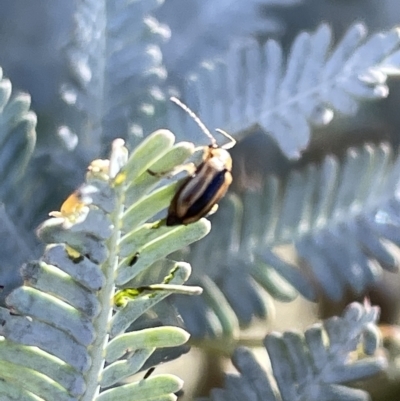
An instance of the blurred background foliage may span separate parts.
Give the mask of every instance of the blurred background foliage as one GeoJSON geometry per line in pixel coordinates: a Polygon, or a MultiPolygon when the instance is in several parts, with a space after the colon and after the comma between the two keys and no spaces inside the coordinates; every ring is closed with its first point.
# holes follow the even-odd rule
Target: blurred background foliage
{"type": "MultiPolygon", "coordinates": [[[[370,34],[388,31],[400,23],[400,3],[396,0],[190,0],[165,0],[100,2],[57,0],[41,2],[16,0],[1,2],[0,23],[0,65],[13,86],[13,93],[26,92],[31,95],[31,108],[37,115],[36,146],[22,179],[9,160],[25,150],[23,145],[3,149],[1,154],[3,174],[0,186],[7,189],[1,200],[1,247],[0,278],[6,287],[5,295],[21,281],[17,268],[24,262],[40,255],[42,249],[34,234],[35,227],[53,210],[57,210],[63,199],[82,182],[85,168],[92,159],[107,154],[112,138],[125,137],[132,148],[141,137],[160,127],[171,129],[179,138],[206,144],[195,125],[176,120],[185,119],[168,102],[169,95],[176,94],[200,115],[212,130],[215,120],[208,116],[203,102],[208,99],[208,108],[214,108],[208,87],[196,87],[204,70],[236,48],[265,44],[268,39],[275,39],[281,44],[284,56],[289,58],[293,43],[302,31],[316,32],[323,22],[329,24],[336,45],[355,22],[362,22],[370,34]],[[5,178],[14,177],[12,186],[5,178]]],[[[222,298],[228,307],[219,311],[222,315],[229,310],[235,322],[227,330],[242,330],[251,324],[250,332],[260,338],[269,330],[254,317],[276,316],[275,328],[302,328],[314,318],[315,307],[301,300],[296,304],[279,304],[275,313],[272,298],[287,302],[294,299],[298,291],[308,299],[317,300],[320,317],[337,315],[350,301],[368,296],[382,308],[381,322],[389,325],[398,325],[400,284],[399,275],[383,270],[355,291],[352,279],[345,286],[337,285],[330,293],[323,284],[325,279],[312,278],[324,260],[309,251],[309,243],[317,240],[312,237],[297,242],[296,235],[276,235],[261,243],[243,245],[251,230],[246,224],[246,209],[254,211],[248,221],[255,222],[258,210],[249,198],[268,199],[268,205],[278,202],[274,212],[277,219],[282,211],[295,217],[282,225],[293,228],[301,219],[295,216],[299,192],[324,165],[337,165],[338,171],[350,171],[347,178],[356,185],[358,175],[347,166],[354,159],[361,175],[366,157],[374,160],[368,166],[390,165],[382,174],[397,173],[400,124],[400,81],[393,75],[388,82],[389,95],[378,101],[360,103],[359,108],[350,117],[341,112],[329,123],[311,127],[311,138],[291,155],[279,146],[279,138],[268,136],[260,125],[241,127],[230,126],[230,132],[240,131],[240,142],[232,151],[234,163],[234,180],[230,196],[221,206],[211,235],[190,254],[182,255],[194,265],[194,280],[205,285],[207,300],[176,302],[191,331],[200,335],[219,333],[211,321],[220,319],[214,305],[222,298]],[[282,262],[292,263],[298,256],[311,265],[311,272],[305,275],[314,286],[305,283],[302,291],[299,284],[302,278],[282,274],[290,284],[286,287],[276,281],[268,290],[281,289],[271,297],[253,288],[256,275],[248,266],[255,260],[254,246],[260,251],[271,250],[286,255],[280,262],[270,254],[262,254],[264,263],[291,272],[282,262]],[[202,258],[208,248],[214,250],[207,263],[202,258]],[[272,196],[275,187],[280,195],[272,196]],[[215,316],[209,318],[210,307],[215,316]]],[[[398,371],[393,368],[391,377],[377,387],[367,383],[368,387],[376,392],[376,399],[397,399],[398,371]]],[[[205,358],[204,379],[199,387],[221,386],[221,367],[205,358]]],[[[331,264],[340,263],[332,253],[341,251],[340,232],[328,227],[329,235],[320,241],[331,241],[331,233],[338,242],[329,256],[331,264]]],[[[398,340],[394,326],[389,326],[387,340],[391,346],[394,367],[398,340]]],[[[366,221],[378,205],[374,200],[373,206],[359,203],[366,214],[357,214],[356,229],[359,216],[366,221]]],[[[386,200],[398,197],[394,180],[390,194],[379,187],[386,200]]],[[[378,234],[398,246],[399,230],[392,234],[378,234]]],[[[392,271],[397,269],[398,247],[390,251],[392,271]]],[[[393,203],[387,214],[398,222],[398,206],[393,203]]],[[[301,198],[305,205],[315,206],[313,200],[301,198]]],[[[331,174],[340,183],[344,176],[331,174]]],[[[348,255],[358,251],[349,248],[348,255]]]]}

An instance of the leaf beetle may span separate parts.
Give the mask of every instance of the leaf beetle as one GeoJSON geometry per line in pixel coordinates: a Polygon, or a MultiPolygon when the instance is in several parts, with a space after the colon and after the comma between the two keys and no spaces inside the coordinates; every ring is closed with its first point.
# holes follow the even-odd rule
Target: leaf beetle
{"type": "Polygon", "coordinates": [[[236,140],[226,132],[220,129],[215,130],[228,138],[230,142],[222,146],[218,146],[215,138],[192,110],[175,97],[171,97],[171,101],[175,103],[188,113],[198,125],[203,132],[212,142],[207,146],[204,146],[202,161],[198,166],[193,166],[191,174],[185,181],[174,196],[169,207],[166,222],[167,227],[181,224],[186,225],[197,221],[208,214],[226,193],[232,181],[232,160],[231,156],[227,150],[231,148],[236,144],[236,140]]]}

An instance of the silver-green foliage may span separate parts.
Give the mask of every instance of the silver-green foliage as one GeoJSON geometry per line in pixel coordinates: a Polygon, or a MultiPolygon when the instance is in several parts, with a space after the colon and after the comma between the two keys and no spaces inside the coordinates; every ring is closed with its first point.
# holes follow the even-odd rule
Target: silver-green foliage
{"type": "Polygon", "coordinates": [[[262,181],[260,190],[247,190],[242,195],[226,199],[220,206],[221,211],[213,217],[213,225],[220,227],[218,243],[212,234],[194,246],[188,258],[194,268],[193,280],[204,287],[204,295],[198,299],[191,299],[186,302],[178,297],[177,302],[192,334],[202,338],[207,333],[217,336],[221,331],[226,335],[231,335],[241,325],[249,324],[253,316],[266,317],[269,306],[264,299],[265,291],[275,299],[288,302],[298,293],[310,300],[316,300],[318,290],[332,300],[339,301],[349,289],[360,295],[381,278],[382,268],[397,273],[399,266],[397,253],[400,242],[398,213],[400,209],[398,191],[400,171],[400,159],[394,156],[390,145],[383,144],[378,146],[368,145],[358,148],[350,148],[342,161],[333,156],[326,157],[320,165],[311,165],[300,171],[293,171],[284,181],[272,176],[265,177],[262,181]],[[209,314],[210,309],[218,319],[209,314]]]}
{"type": "Polygon", "coordinates": [[[275,255],[271,253],[272,247],[282,244],[293,244],[297,254],[309,267],[316,283],[324,294],[334,300],[340,299],[348,288],[356,294],[360,294],[380,279],[382,268],[392,271],[398,271],[398,261],[393,251],[400,243],[397,231],[399,226],[398,217],[398,192],[400,160],[394,157],[390,146],[384,144],[380,146],[366,145],[360,148],[349,148],[342,163],[336,157],[327,157],[320,166],[311,165],[301,172],[293,172],[283,186],[275,185],[272,179],[265,181],[265,191],[269,191],[271,216],[279,214],[279,218],[265,221],[268,235],[259,244],[256,258],[271,266],[276,266],[278,273],[281,261],[275,262],[275,255]],[[262,245],[269,243],[268,249],[262,245]]]}
{"type": "MultiPolygon", "coordinates": [[[[166,376],[122,387],[119,381],[143,368],[156,347],[177,345],[184,341],[186,335],[179,329],[165,328],[126,337],[123,333],[169,292],[149,294],[131,301],[111,318],[113,288],[135,287],[161,281],[172,269],[176,284],[181,284],[188,278],[188,265],[158,262],[163,257],[202,236],[210,229],[204,221],[185,227],[166,228],[147,221],[168,205],[179,184],[171,181],[158,188],[158,179],[147,174],[147,169],[165,171],[184,161],[193,150],[187,143],[172,146],[170,133],[160,132],[136,151],[125,167],[126,176],[105,182],[102,176],[90,175],[81,193],[90,200],[85,219],[71,226],[63,216],[42,224],[39,234],[49,245],[40,261],[26,265],[23,270],[26,283],[8,297],[8,303],[19,317],[2,308],[1,374],[0,391],[11,399],[36,401],[38,396],[51,399],[92,400],[100,386],[102,392],[98,399],[150,398],[169,399],[180,385],[179,380],[166,376]],[[146,274],[150,269],[158,278],[151,282],[146,274]],[[107,343],[107,323],[114,342],[107,343]],[[65,244],[78,251],[82,258],[72,254],[65,244]],[[120,355],[130,346],[136,351],[120,355]]],[[[397,263],[390,251],[390,245],[399,244],[396,190],[397,163],[391,163],[390,150],[384,147],[350,151],[343,163],[328,157],[321,166],[293,173],[286,182],[271,178],[264,180],[262,193],[247,192],[241,198],[232,197],[222,204],[215,220],[219,242],[211,237],[194,250],[191,257],[198,271],[196,281],[205,286],[205,297],[178,303],[190,330],[198,335],[233,334],[254,315],[266,316],[268,308],[259,290],[259,285],[278,300],[292,300],[298,291],[309,299],[315,299],[315,290],[296,267],[273,253],[274,248],[294,243],[297,254],[309,263],[323,291],[336,299],[348,285],[358,293],[378,277],[380,266],[396,270],[397,263]]],[[[312,127],[329,124],[335,112],[355,114],[360,100],[380,98],[387,95],[386,78],[399,72],[398,30],[365,38],[366,28],[359,24],[351,27],[341,42],[331,51],[332,30],[324,24],[313,33],[303,33],[296,38],[286,63],[281,45],[274,41],[232,49],[226,61],[207,64],[190,83],[183,100],[191,106],[191,96],[200,100],[199,114],[209,127],[222,127],[234,133],[258,124],[272,134],[287,155],[296,156],[307,146],[312,127]]],[[[82,152],[99,153],[99,139],[126,132],[141,133],[147,123],[162,126],[157,120],[164,111],[164,95],[157,86],[165,79],[156,38],[166,38],[167,32],[154,20],[144,15],[159,1],[86,1],[79,2],[75,41],[68,46],[72,79],[62,89],[63,98],[80,112],[73,128],[81,134],[82,152]],[[136,54],[148,55],[143,63],[137,63],[136,54]],[[137,24],[126,18],[129,13],[137,17],[137,24]]],[[[170,123],[162,125],[176,129],[187,139],[194,131],[192,123],[178,121],[184,114],[171,106],[170,123]]],[[[19,139],[9,135],[14,120],[8,119],[6,126],[6,138],[19,139]]],[[[244,400],[252,394],[251,389],[241,381],[245,393],[244,400]]],[[[124,151],[119,148],[112,155],[124,158],[124,151]]],[[[115,160],[111,164],[116,171],[121,162],[115,160]]],[[[303,365],[293,357],[293,368],[303,365]]]]}
{"type": "Polygon", "coordinates": [[[362,401],[370,398],[364,391],[346,386],[342,384],[374,375],[386,367],[386,361],[381,357],[372,356],[379,345],[379,336],[375,324],[379,314],[377,308],[353,303],[343,312],[342,316],[328,319],[307,329],[304,334],[296,332],[271,333],[266,336],[264,343],[272,368],[268,373],[261,367],[250,351],[244,348],[238,348],[231,359],[240,374],[227,374],[224,389],[213,389],[209,398],[202,398],[201,401],[229,401],[233,400],[254,401],[326,401],[330,400],[341,401],[362,401]],[[362,350],[366,354],[362,359],[354,358],[354,354],[362,350]]]}
{"type": "MultiPolygon", "coordinates": [[[[312,129],[316,127],[328,125],[336,112],[349,117],[357,112],[360,101],[380,99],[388,96],[387,78],[400,73],[400,30],[396,28],[388,32],[379,32],[367,38],[367,28],[361,23],[351,26],[340,42],[332,49],[333,33],[329,25],[322,23],[314,33],[302,32],[295,38],[286,61],[282,47],[276,40],[269,40],[262,46],[255,42],[245,45],[233,46],[227,56],[219,60],[206,63],[188,80],[183,97],[189,105],[198,103],[197,112],[209,127],[220,127],[233,134],[240,136],[257,124],[275,139],[284,153],[292,158],[297,158],[308,145],[312,129]]],[[[171,109],[169,126],[178,135],[185,135],[194,129],[189,118],[181,119],[175,110],[171,109]]]]}
{"type": "Polygon", "coordinates": [[[25,222],[26,199],[20,188],[28,184],[25,180],[26,168],[32,156],[36,141],[36,125],[37,119],[35,113],[30,110],[30,96],[25,93],[12,94],[12,85],[9,79],[3,77],[3,72],[0,67],[0,234],[2,245],[1,279],[3,283],[14,281],[12,277],[17,265],[30,256],[32,245],[28,235],[24,232],[25,222]]]}
{"type": "Polygon", "coordinates": [[[147,170],[162,171],[168,170],[181,163],[194,151],[191,143],[174,143],[174,137],[169,131],[161,130],[148,137],[129,157],[122,140],[115,140],[109,162],[98,160],[91,164],[85,182],[63,205],[60,212],[53,213],[54,217],[44,222],[38,229],[39,238],[48,244],[41,259],[23,266],[24,285],[15,289],[7,298],[7,308],[0,308],[0,333],[0,398],[10,400],[83,400],[174,399],[173,393],[181,389],[182,381],[171,375],[158,375],[144,381],[122,384],[123,380],[139,371],[158,348],[176,347],[185,343],[189,336],[182,328],[173,326],[148,327],[150,320],[142,322],[142,329],[135,329],[135,324],[142,316],[173,291],[192,292],[182,285],[190,276],[190,266],[186,263],[163,260],[170,252],[186,246],[207,234],[210,228],[209,222],[203,219],[189,226],[167,227],[154,216],[170,202],[177,182],[160,185],[159,178],[150,175],[147,170]],[[139,287],[139,293],[118,304],[114,299],[115,291],[139,287]],[[164,282],[161,290],[151,290],[149,285],[164,282]]]}
{"type": "MultiPolygon", "coordinates": [[[[398,265],[391,248],[400,243],[396,235],[396,191],[392,185],[398,173],[397,163],[392,162],[391,151],[386,145],[376,148],[368,146],[364,149],[350,149],[344,162],[330,156],[319,166],[311,166],[302,172],[293,172],[286,181],[271,177],[263,179],[261,191],[247,191],[239,197],[232,196],[220,203],[220,211],[213,219],[218,230],[192,248],[188,257],[195,268],[194,281],[204,287],[204,296],[186,301],[177,297],[176,302],[191,333],[198,337],[235,334],[241,325],[248,325],[254,316],[266,317],[270,308],[260,287],[279,301],[291,301],[298,292],[310,300],[316,300],[318,291],[337,301],[348,287],[359,294],[379,279],[382,267],[396,272],[398,265]],[[316,287],[311,285],[307,275],[297,268],[299,259],[310,267],[316,287]],[[384,209],[386,223],[382,222],[380,208],[384,209]],[[283,258],[276,250],[289,254],[290,258],[283,258]],[[380,186],[380,182],[393,179],[392,183],[380,186]]],[[[307,147],[312,129],[317,126],[328,125],[336,113],[347,118],[357,113],[361,101],[384,98],[388,93],[387,78],[400,74],[400,37],[398,28],[368,36],[366,27],[359,23],[350,27],[342,39],[333,47],[333,31],[324,23],[313,33],[304,32],[297,36],[286,59],[282,45],[271,39],[262,46],[256,43],[234,46],[225,58],[206,63],[189,79],[181,98],[195,110],[208,127],[222,127],[239,139],[257,125],[273,136],[286,155],[296,157],[307,147]]],[[[193,121],[178,109],[169,108],[167,125],[184,138],[198,138],[193,121]]]]}
{"type": "Polygon", "coordinates": [[[30,109],[30,95],[22,93],[12,96],[12,85],[9,79],[4,78],[2,69],[0,67],[0,144],[1,152],[8,157],[0,157],[0,180],[1,184],[0,189],[0,199],[4,202],[8,201],[7,196],[23,173],[35,147],[36,139],[36,115],[30,109]]]}
{"type": "Polygon", "coordinates": [[[226,52],[230,44],[244,37],[253,36],[255,32],[265,37],[274,37],[281,35],[285,30],[285,21],[279,14],[282,9],[306,3],[304,0],[249,0],[243,5],[234,0],[207,1],[201,0],[193,0],[189,2],[177,0],[165,2],[159,9],[155,10],[158,20],[167,21],[173,34],[170,40],[163,47],[163,51],[167,68],[170,75],[177,77],[186,75],[188,71],[192,70],[202,61],[226,52]]]}
{"type": "Polygon", "coordinates": [[[69,80],[62,85],[61,94],[65,101],[74,111],[67,122],[78,137],[85,151],[95,155],[115,137],[115,132],[127,139],[128,133],[139,135],[150,132],[157,127],[154,116],[157,105],[164,102],[164,96],[160,88],[166,77],[166,72],[162,64],[162,56],[159,45],[169,37],[169,30],[150,15],[162,2],[155,0],[136,1],[118,0],[111,2],[95,0],[78,1],[74,16],[75,28],[70,41],[65,48],[70,72],[69,80]]]}

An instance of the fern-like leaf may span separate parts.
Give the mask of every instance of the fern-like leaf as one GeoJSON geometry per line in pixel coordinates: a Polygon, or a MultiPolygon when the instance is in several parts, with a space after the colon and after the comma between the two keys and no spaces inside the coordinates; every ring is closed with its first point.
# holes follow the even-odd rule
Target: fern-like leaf
{"type": "MultiPolygon", "coordinates": [[[[279,208],[280,218],[267,223],[267,231],[264,231],[264,241],[259,242],[258,260],[276,268],[280,272],[279,266],[283,261],[262,245],[269,243],[276,248],[280,244],[294,244],[298,257],[305,261],[319,290],[333,300],[339,300],[347,289],[351,289],[355,294],[361,295],[380,278],[382,268],[392,271],[398,271],[399,266],[395,250],[400,244],[398,236],[398,198],[397,189],[400,161],[393,158],[391,148],[384,144],[378,147],[367,145],[358,149],[349,149],[342,164],[335,157],[327,157],[320,167],[311,166],[303,171],[292,173],[282,190],[281,197],[281,205],[274,203],[270,208],[279,208]],[[267,232],[275,238],[266,238],[267,232]]],[[[293,280],[292,284],[301,289],[293,280]]],[[[267,182],[265,188],[270,186],[267,182]]]]}
{"type": "Polygon", "coordinates": [[[213,1],[193,0],[189,3],[177,0],[165,2],[155,13],[161,21],[166,21],[173,33],[171,40],[164,44],[162,48],[169,76],[180,81],[182,76],[186,75],[188,71],[192,71],[202,61],[226,52],[230,44],[238,40],[260,34],[264,37],[275,37],[282,34],[285,30],[285,22],[283,18],[279,18],[279,10],[286,7],[296,6],[304,0],[248,0],[245,5],[234,0],[222,0],[217,3],[213,1]],[[178,7],[180,12],[176,13],[178,7]]]}
{"type": "Polygon", "coordinates": [[[30,110],[30,96],[24,93],[20,93],[11,97],[12,91],[12,86],[10,81],[3,77],[3,72],[0,67],[0,147],[1,151],[0,158],[0,169],[1,173],[0,180],[0,199],[4,202],[9,200],[7,196],[23,173],[25,168],[31,157],[36,143],[36,115],[30,110]]]}
{"type": "Polygon", "coordinates": [[[86,151],[90,151],[94,154],[100,154],[103,148],[96,148],[115,138],[115,132],[127,138],[129,133],[141,136],[143,131],[152,132],[156,123],[154,116],[155,110],[165,100],[159,85],[166,79],[166,72],[162,64],[162,58],[158,45],[169,37],[169,30],[149,15],[153,9],[159,7],[160,1],[136,1],[118,0],[111,3],[103,0],[86,0],[78,3],[75,15],[75,29],[71,42],[65,47],[70,69],[70,79],[61,88],[62,97],[75,111],[73,131],[88,136],[79,138],[86,151]],[[153,128],[144,127],[145,123],[153,128]]]}
{"type": "Polygon", "coordinates": [[[26,202],[21,194],[20,187],[24,185],[26,167],[31,158],[36,142],[36,115],[30,109],[30,98],[29,94],[21,93],[12,95],[12,85],[10,81],[3,77],[3,72],[0,67],[0,228],[0,239],[2,246],[1,281],[3,285],[10,285],[19,279],[14,272],[17,266],[31,256],[33,245],[25,229],[25,220],[22,211],[26,202]]]}
{"type": "MultiPolygon", "coordinates": [[[[183,99],[190,106],[197,105],[197,112],[208,126],[222,128],[239,138],[255,125],[259,125],[269,134],[273,136],[285,154],[292,158],[299,157],[301,151],[307,147],[310,137],[312,127],[330,124],[335,112],[345,115],[354,115],[358,109],[360,101],[385,98],[388,94],[387,77],[400,73],[400,37],[398,29],[375,34],[367,38],[367,31],[365,25],[357,24],[351,26],[335,48],[331,50],[332,30],[328,25],[323,24],[313,33],[304,32],[298,35],[293,44],[285,63],[282,46],[274,40],[268,40],[264,46],[253,43],[249,45],[233,47],[224,60],[207,63],[192,77],[184,91],[183,99]]],[[[177,115],[177,111],[171,108],[169,126],[180,135],[193,131],[193,123],[189,118],[177,115]]]]}
{"type": "Polygon", "coordinates": [[[333,300],[339,300],[349,289],[359,297],[379,280],[383,269],[394,272],[399,270],[398,249],[400,245],[398,212],[399,208],[398,190],[400,158],[394,158],[390,145],[384,144],[378,146],[369,145],[359,148],[350,148],[342,161],[330,155],[319,166],[311,165],[301,171],[293,171],[285,181],[272,176],[266,177],[260,190],[248,190],[239,197],[232,195],[221,202],[219,213],[212,217],[216,226],[220,227],[217,241],[213,233],[200,243],[194,245],[189,258],[195,272],[192,278],[192,283],[203,283],[204,296],[185,301],[178,296],[176,302],[190,332],[197,337],[222,333],[230,337],[242,325],[248,325],[254,316],[266,317],[271,306],[269,301],[265,299],[265,291],[275,299],[286,302],[292,300],[298,293],[310,300],[315,301],[320,293],[333,300]]]}
{"type": "MultiPolygon", "coordinates": [[[[167,308],[158,308],[160,301],[173,292],[196,294],[202,289],[182,286],[191,273],[188,263],[165,261],[165,256],[177,249],[199,239],[208,233],[211,224],[204,219],[188,226],[167,227],[154,216],[172,200],[171,184],[177,186],[178,182],[160,184],[160,179],[149,174],[147,170],[166,171],[183,162],[195,150],[192,143],[174,143],[174,137],[169,131],[161,130],[148,137],[129,157],[122,140],[115,140],[110,160],[96,160],[90,165],[85,183],[64,202],[59,212],[52,212],[53,218],[43,223],[38,230],[39,238],[48,245],[42,258],[23,267],[24,285],[14,290],[7,298],[8,309],[0,308],[0,333],[0,398],[34,400],[43,399],[69,401],[147,399],[145,400],[174,399],[173,393],[181,389],[182,381],[171,375],[158,375],[141,382],[123,384],[124,380],[144,368],[158,348],[179,347],[187,341],[188,335],[181,327],[160,325],[144,317],[148,311],[162,311],[161,322],[168,319],[167,308]]],[[[153,362],[171,358],[165,350],[162,357],[152,358],[153,362]]]]}
{"type": "Polygon", "coordinates": [[[304,333],[286,332],[282,334],[274,333],[268,334],[264,341],[271,364],[273,379],[259,364],[249,350],[241,347],[235,351],[232,361],[240,374],[227,374],[224,388],[212,390],[210,397],[201,399],[201,401],[229,401],[233,400],[270,401],[281,400],[288,401],[355,400],[365,400],[369,398],[366,392],[346,386],[342,383],[366,378],[383,370],[386,366],[386,360],[381,357],[372,356],[379,345],[378,329],[375,325],[378,315],[378,309],[354,303],[348,306],[341,317],[335,317],[313,326],[304,333]],[[359,345],[367,356],[358,360],[354,358],[359,345]],[[273,384],[274,380],[278,388],[273,384]]]}

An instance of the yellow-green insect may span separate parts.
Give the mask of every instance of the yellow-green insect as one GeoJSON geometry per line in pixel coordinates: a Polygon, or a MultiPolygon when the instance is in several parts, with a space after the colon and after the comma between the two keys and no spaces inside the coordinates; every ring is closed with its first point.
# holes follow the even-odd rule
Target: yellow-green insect
{"type": "Polygon", "coordinates": [[[202,162],[193,171],[176,193],[169,207],[166,222],[167,227],[182,224],[186,225],[197,221],[209,213],[214,206],[226,193],[232,181],[232,158],[227,150],[233,147],[236,143],[235,139],[224,131],[217,129],[216,131],[227,137],[231,141],[221,147],[217,145],[216,140],[194,112],[176,98],[172,97],[171,100],[178,105],[190,115],[199,126],[204,133],[211,141],[210,145],[204,147],[202,162]]]}

